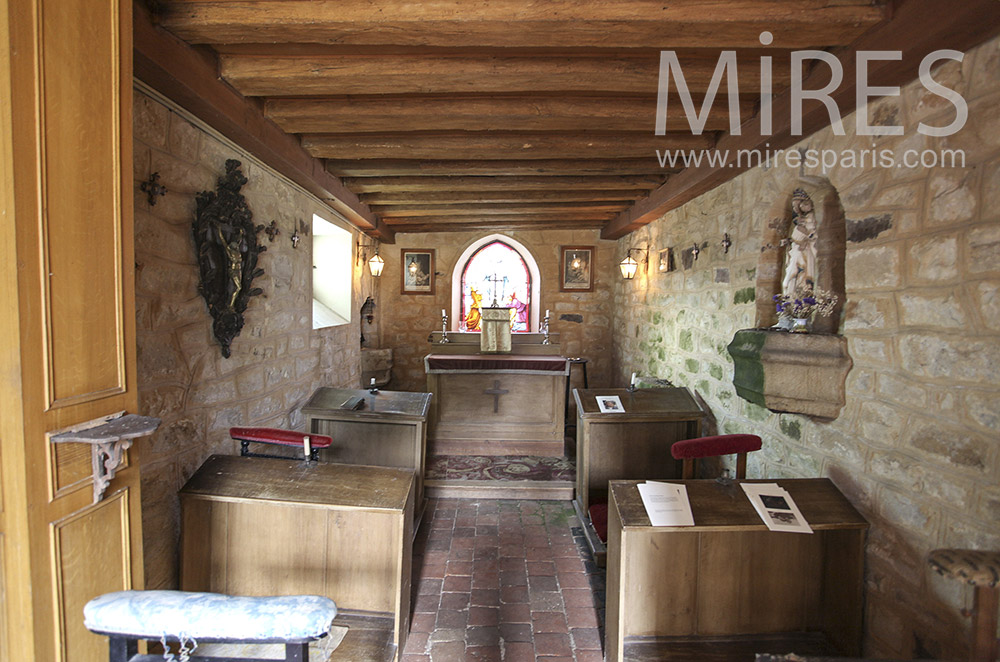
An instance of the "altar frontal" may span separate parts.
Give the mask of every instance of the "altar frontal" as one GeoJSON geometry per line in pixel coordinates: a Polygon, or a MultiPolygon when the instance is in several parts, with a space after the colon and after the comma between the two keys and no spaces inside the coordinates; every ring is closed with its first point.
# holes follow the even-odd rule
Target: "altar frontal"
{"type": "Polygon", "coordinates": [[[505,355],[435,353],[426,356],[427,390],[433,394],[428,446],[431,454],[514,455],[563,456],[565,386],[569,364],[566,358],[556,355],[509,354],[505,355]]]}

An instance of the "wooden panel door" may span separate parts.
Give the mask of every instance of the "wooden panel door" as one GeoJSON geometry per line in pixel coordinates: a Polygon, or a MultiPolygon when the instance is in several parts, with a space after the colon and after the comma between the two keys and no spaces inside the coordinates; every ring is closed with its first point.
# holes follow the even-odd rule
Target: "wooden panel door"
{"type": "Polygon", "coordinates": [[[4,230],[0,258],[0,371],[0,402],[3,406],[0,453],[0,558],[4,601],[0,616],[0,658],[61,662],[87,662],[107,659],[107,641],[82,627],[82,608],[88,599],[106,591],[142,587],[139,470],[134,448],[100,502],[93,503],[88,445],[49,443],[47,434],[121,411],[136,412],[132,222],[131,122],[131,0],[0,0],[2,43],[0,145],[4,230]]]}

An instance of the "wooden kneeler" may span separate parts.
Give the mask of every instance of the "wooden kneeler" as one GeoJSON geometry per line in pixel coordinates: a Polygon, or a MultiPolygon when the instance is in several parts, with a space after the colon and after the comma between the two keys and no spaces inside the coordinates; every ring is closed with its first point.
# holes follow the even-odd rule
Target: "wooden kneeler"
{"type": "Polygon", "coordinates": [[[181,659],[199,662],[309,662],[309,642],[326,637],[337,612],[336,604],[328,598],[314,595],[259,597],[239,597],[212,593],[153,590],[108,593],[93,599],[84,607],[84,624],[91,632],[109,636],[109,662],[161,662],[163,655],[138,655],[138,640],[147,640],[181,644],[181,659]],[[187,656],[199,643],[266,644],[285,644],[284,660],[249,658],[187,656]]]}

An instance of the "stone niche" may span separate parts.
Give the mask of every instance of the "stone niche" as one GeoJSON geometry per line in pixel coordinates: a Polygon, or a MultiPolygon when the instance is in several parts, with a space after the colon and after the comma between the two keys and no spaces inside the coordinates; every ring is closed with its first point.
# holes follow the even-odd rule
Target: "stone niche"
{"type": "Polygon", "coordinates": [[[838,334],[845,302],[846,225],[844,212],[835,188],[825,178],[805,177],[798,180],[789,193],[772,204],[763,234],[757,269],[756,296],[756,328],[737,331],[728,350],[734,361],[734,385],[740,397],[776,412],[798,413],[825,419],[836,419],[846,402],[845,381],[853,362],[847,351],[846,339],[838,334]],[[792,197],[795,189],[801,189],[812,200],[816,221],[816,264],[815,287],[835,294],[838,300],[832,315],[814,320],[812,333],[791,333],[771,328],[778,321],[773,296],[780,293],[786,257],[786,239],[790,236],[793,218],[792,197]]]}

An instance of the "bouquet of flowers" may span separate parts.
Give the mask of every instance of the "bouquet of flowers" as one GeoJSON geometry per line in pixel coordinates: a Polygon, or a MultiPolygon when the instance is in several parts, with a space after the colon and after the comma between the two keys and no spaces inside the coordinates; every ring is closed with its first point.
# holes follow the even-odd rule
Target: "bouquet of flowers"
{"type": "Polygon", "coordinates": [[[799,290],[794,295],[782,294],[776,294],[773,298],[779,318],[802,319],[811,319],[817,315],[822,316],[831,316],[837,302],[837,296],[817,288],[805,291],[799,290]]]}

